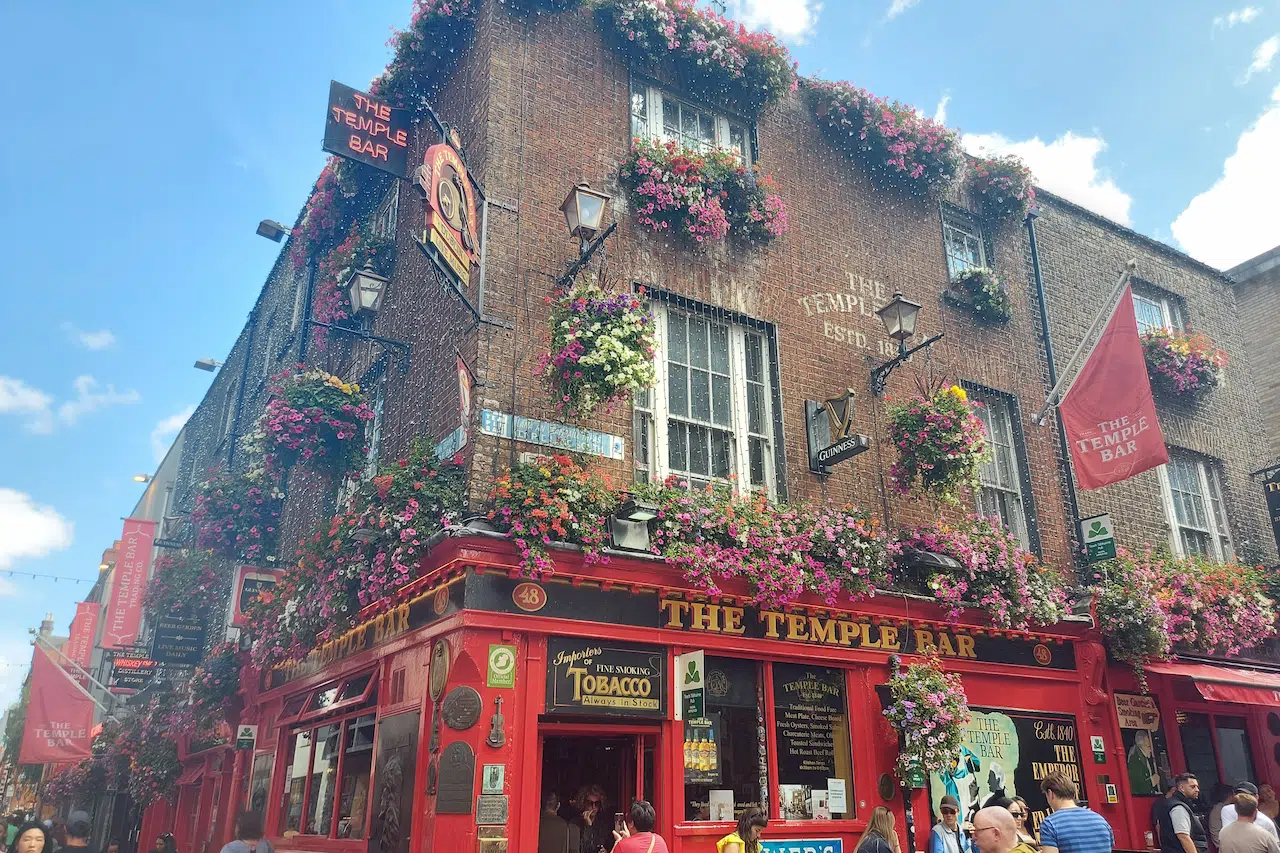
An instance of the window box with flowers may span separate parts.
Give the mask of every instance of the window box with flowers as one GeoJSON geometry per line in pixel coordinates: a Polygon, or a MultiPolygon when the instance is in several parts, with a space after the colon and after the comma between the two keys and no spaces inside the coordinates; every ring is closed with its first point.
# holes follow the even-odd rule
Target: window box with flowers
{"type": "Polygon", "coordinates": [[[1012,154],[990,158],[978,158],[971,162],[967,176],[967,186],[970,193],[979,203],[982,211],[987,217],[999,219],[1022,219],[1034,203],[1035,195],[1032,172],[1020,159],[1012,154]]]}
{"type": "Polygon", "coordinates": [[[952,765],[964,739],[963,727],[970,719],[967,697],[958,675],[944,672],[937,656],[930,656],[904,667],[896,654],[890,658],[891,674],[888,683],[889,700],[882,713],[899,736],[899,754],[894,768],[903,785],[934,772],[940,772],[952,765]]]}
{"type": "Polygon", "coordinates": [[[889,407],[889,440],[898,448],[898,460],[890,467],[890,476],[895,490],[902,495],[916,489],[945,503],[958,505],[963,488],[980,488],[980,465],[989,458],[985,429],[962,387],[954,386],[931,391],[921,386],[919,394],[889,407]]]}
{"type": "Polygon", "coordinates": [[[1180,331],[1159,327],[1150,329],[1141,335],[1144,356],[1154,392],[1168,399],[1194,400],[1218,384],[1227,362],[1226,352],[1215,346],[1211,339],[1202,332],[1180,331]]]}
{"type": "Polygon", "coordinates": [[[984,267],[969,267],[958,273],[944,292],[944,298],[950,303],[970,311],[978,322],[984,325],[998,325],[1008,323],[1013,317],[1012,303],[1006,286],[991,269],[984,267]]]}

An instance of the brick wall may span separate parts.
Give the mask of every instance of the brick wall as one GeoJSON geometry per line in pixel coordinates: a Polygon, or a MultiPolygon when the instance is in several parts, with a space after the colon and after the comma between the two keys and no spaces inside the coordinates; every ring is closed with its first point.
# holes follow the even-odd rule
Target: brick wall
{"type": "Polygon", "coordinates": [[[1245,341],[1253,378],[1258,394],[1259,404],[1269,440],[1270,456],[1280,460],[1280,337],[1277,333],[1276,322],[1280,315],[1280,246],[1227,272],[1237,282],[1236,291],[1242,335],[1245,341]]]}

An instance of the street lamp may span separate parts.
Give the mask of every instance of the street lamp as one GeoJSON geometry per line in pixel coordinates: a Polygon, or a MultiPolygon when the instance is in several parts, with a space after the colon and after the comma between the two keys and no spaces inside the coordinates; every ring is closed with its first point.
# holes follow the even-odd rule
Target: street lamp
{"type": "Polygon", "coordinates": [[[210,372],[215,372],[224,362],[211,358],[200,358],[194,364],[194,368],[210,372]]]}
{"type": "Polygon", "coordinates": [[[870,387],[873,394],[878,396],[884,393],[888,377],[896,367],[908,360],[914,353],[931,346],[944,336],[941,332],[909,350],[906,343],[915,333],[916,324],[921,305],[905,298],[901,291],[896,291],[892,300],[876,312],[884,325],[887,336],[898,342],[898,355],[893,359],[873,369],[871,373],[870,387]]]}
{"type": "Polygon", "coordinates": [[[256,228],[256,234],[278,243],[281,242],[284,236],[293,233],[287,228],[277,221],[263,219],[256,228]]]}
{"type": "Polygon", "coordinates": [[[132,478],[134,482],[141,483],[148,483],[153,480],[153,476],[146,474],[135,474],[132,478]]]}
{"type": "Polygon", "coordinates": [[[610,196],[591,189],[588,183],[582,182],[574,186],[569,192],[560,208],[564,214],[570,234],[579,240],[581,252],[585,252],[588,243],[593,239],[600,229],[606,203],[610,200],[610,196]]]}
{"type": "Polygon", "coordinates": [[[372,259],[366,261],[364,267],[353,272],[346,285],[353,315],[371,321],[380,309],[384,291],[389,278],[377,274],[371,267],[372,259]]]}

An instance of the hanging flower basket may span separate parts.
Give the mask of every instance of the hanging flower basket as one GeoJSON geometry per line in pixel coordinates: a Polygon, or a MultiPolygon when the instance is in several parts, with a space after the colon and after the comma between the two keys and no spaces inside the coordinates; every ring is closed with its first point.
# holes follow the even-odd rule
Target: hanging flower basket
{"type": "Polygon", "coordinates": [[[775,103],[796,87],[796,64],[780,41],[769,32],[754,32],[709,9],[699,7],[694,0],[604,0],[599,7],[604,29],[613,33],[620,50],[635,62],[649,64],[673,62],[683,87],[696,97],[730,106],[743,115],[754,116],[766,106],[775,103]]]}
{"type": "Polygon", "coordinates": [[[898,449],[898,459],[889,470],[894,489],[902,495],[916,488],[946,503],[957,505],[964,487],[977,488],[980,465],[989,458],[985,429],[965,391],[960,386],[952,386],[924,396],[918,395],[889,407],[889,439],[898,449]]]}
{"type": "Polygon", "coordinates": [[[786,208],[772,179],[740,165],[731,153],[717,150],[704,154],[690,151],[669,140],[664,144],[636,138],[630,156],[620,169],[620,183],[627,189],[631,206],[637,220],[645,229],[658,234],[666,234],[688,245],[699,246],[731,236],[738,244],[753,246],[763,245],[786,232],[788,225],[786,208]]]}
{"type": "Polygon", "coordinates": [[[263,472],[277,479],[298,460],[321,460],[329,466],[340,471],[345,471],[362,445],[364,423],[375,417],[358,384],[348,383],[319,369],[298,365],[296,369],[282,373],[272,379],[277,383],[270,389],[271,396],[253,431],[243,439],[243,446],[249,455],[260,462],[263,472]]]}
{"type": "Polygon", "coordinates": [[[1167,398],[1193,400],[1217,385],[1227,362],[1226,352],[1215,346],[1208,336],[1201,332],[1177,331],[1161,328],[1146,332],[1141,336],[1145,360],[1154,392],[1167,398]]]}
{"type": "Polygon", "coordinates": [[[993,271],[985,267],[970,267],[953,278],[950,287],[943,293],[948,302],[970,311],[982,325],[998,325],[1008,323],[1013,317],[1012,302],[1006,287],[993,271]]]}
{"type": "Polygon", "coordinates": [[[643,291],[637,294],[607,294],[590,276],[583,276],[566,291],[557,291],[553,298],[550,319],[552,348],[541,356],[537,372],[544,377],[556,401],[557,408],[569,416],[577,418],[589,416],[602,405],[607,408],[651,387],[655,382],[653,318],[643,298],[643,291]]]}
{"type": "Polygon", "coordinates": [[[964,740],[963,726],[971,719],[964,688],[958,675],[944,672],[937,657],[931,656],[905,667],[896,655],[890,658],[891,674],[888,683],[891,700],[882,713],[899,736],[899,753],[896,763],[896,773],[903,782],[920,773],[940,772],[951,766],[964,740]]]}
{"type": "Polygon", "coordinates": [[[1032,171],[1015,155],[1005,155],[992,158],[979,158],[970,165],[967,182],[970,194],[979,200],[983,213],[989,217],[1000,218],[1023,218],[1034,202],[1035,194],[1032,171]]]}
{"type": "Polygon", "coordinates": [[[939,195],[947,188],[960,169],[962,155],[957,135],[941,124],[924,117],[908,106],[880,98],[847,82],[832,82],[809,78],[805,83],[810,108],[823,134],[835,148],[863,163],[874,178],[921,195],[939,195]]]}
{"type": "Polygon", "coordinates": [[[283,494],[274,486],[218,471],[200,486],[189,520],[194,528],[196,549],[209,551],[225,559],[256,562],[274,558],[283,494]]]}
{"type": "Polygon", "coordinates": [[[243,662],[237,644],[228,642],[215,646],[195,668],[191,681],[191,706],[197,720],[206,724],[214,722],[216,717],[226,714],[234,705],[240,686],[240,674],[243,662]]]}
{"type": "Polygon", "coordinates": [[[227,566],[219,562],[209,550],[185,549],[176,551],[166,550],[155,557],[151,576],[142,602],[145,610],[156,615],[188,618],[200,615],[210,607],[210,602],[218,600],[225,596],[230,584],[227,566]]]}

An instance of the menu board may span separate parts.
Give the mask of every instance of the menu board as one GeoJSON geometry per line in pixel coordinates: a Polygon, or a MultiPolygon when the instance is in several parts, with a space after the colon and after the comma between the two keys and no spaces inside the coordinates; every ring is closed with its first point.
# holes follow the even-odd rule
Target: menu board
{"type": "Polygon", "coordinates": [[[1083,768],[1080,758],[1077,725],[1074,716],[971,708],[972,719],[964,728],[965,736],[952,765],[944,771],[932,773],[930,779],[931,803],[935,815],[942,796],[950,794],[960,802],[962,817],[967,820],[990,800],[1018,795],[1026,800],[1031,811],[1029,827],[1035,828],[1050,811],[1038,784],[1052,771],[1062,771],[1080,787],[1079,800],[1084,803],[1083,768]]]}
{"type": "Polygon", "coordinates": [[[1159,709],[1154,696],[1134,694],[1115,693],[1116,711],[1126,757],[1126,768],[1132,796],[1158,796],[1166,789],[1172,777],[1171,768],[1164,739],[1161,730],[1159,709]]]}
{"type": "Polygon", "coordinates": [[[773,664],[773,678],[780,803],[786,819],[818,818],[825,804],[828,779],[850,777],[848,721],[843,670],[789,664],[773,664]]]}
{"type": "Polygon", "coordinates": [[[548,642],[548,673],[546,712],[596,715],[665,716],[667,652],[659,647],[627,645],[592,639],[549,637],[548,642]]]}

